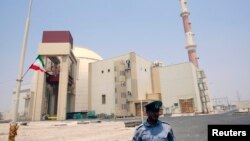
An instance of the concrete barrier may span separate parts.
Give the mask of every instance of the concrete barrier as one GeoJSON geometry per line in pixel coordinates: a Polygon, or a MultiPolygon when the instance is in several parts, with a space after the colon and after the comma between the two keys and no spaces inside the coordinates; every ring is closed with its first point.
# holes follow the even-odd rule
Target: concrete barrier
{"type": "Polygon", "coordinates": [[[142,123],[141,120],[134,120],[132,121],[128,121],[124,122],[126,128],[127,127],[134,127],[140,125],[142,123]]]}

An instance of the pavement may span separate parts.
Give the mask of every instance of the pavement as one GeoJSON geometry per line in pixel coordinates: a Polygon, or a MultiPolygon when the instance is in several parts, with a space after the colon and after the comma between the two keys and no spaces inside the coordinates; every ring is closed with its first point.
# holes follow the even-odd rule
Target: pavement
{"type": "MultiPolygon", "coordinates": [[[[125,127],[125,123],[128,121],[140,120],[140,117],[134,117],[132,118],[109,119],[95,120],[87,120],[89,119],[81,120],[52,121],[47,121],[27,122],[27,124],[20,125],[16,137],[16,141],[101,141],[131,141],[136,127],[125,127]]],[[[174,117],[167,116],[163,117],[160,117],[160,120],[167,122],[172,126],[174,133],[176,137],[177,141],[207,141],[207,126],[214,124],[234,124],[238,125],[245,124],[250,125],[250,114],[235,114],[231,111],[219,114],[205,115],[201,115],[189,116],[189,115],[174,117]]],[[[0,123],[0,141],[8,141],[9,123],[0,123]]]]}

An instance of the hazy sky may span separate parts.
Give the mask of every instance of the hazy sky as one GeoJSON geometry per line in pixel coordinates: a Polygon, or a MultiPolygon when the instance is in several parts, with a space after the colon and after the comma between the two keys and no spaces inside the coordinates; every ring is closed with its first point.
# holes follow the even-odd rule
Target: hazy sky
{"type": "MultiPolygon", "coordinates": [[[[36,59],[38,46],[42,38],[42,32],[48,30],[67,30],[71,32],[74,40],[74,45],[85,47],[92,50],[97,53],[105,59],[122,55],[131,52],[135,52],[140,56],[150,61],[158,60],[163,62],[167,65],[180,63],[188,61],[187,52],[185,48],[185,39],[180,11],[179,0],[33,0],[33,4],[30,21],[30,27],[23,71],[25,72],[29,66],[36,59]]],[[[188,7],[191,14],[190,19],[196,42],[200,68],[204,70],[208,79],[208,85],[212,98],[219,98],[228,97],[230,101],[250,99],[250,0],[188,0],[188,7]]],[[[29,4],[29,0],[0,0],[0,43],[1,47],[0,56],[1,75],[0,86],[0,111],[5,111],[11,108],[12,92],[15,88],[23,39],[24,30],[27,14],[29,4]]],[[[33,71],[29,71],[24,79],[23,84],[30,84],[30,82],[33,71]]]]}

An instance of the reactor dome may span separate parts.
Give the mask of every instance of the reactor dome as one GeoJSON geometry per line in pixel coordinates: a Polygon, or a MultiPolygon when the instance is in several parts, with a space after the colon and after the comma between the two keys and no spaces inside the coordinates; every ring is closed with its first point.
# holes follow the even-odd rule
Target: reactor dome
{"type": "Polygon", "coordinates": [[[99,55],[93,51],[89,49],[81,47],[75,46],[74,45],[73,52],[76,58],[84,58],[94,60],[102,60],[103,58],[99,55]]]}
{"type": "Polygon", "coordinates": [[[90,50],[86,48],[75,46],[74,45],[73,52],[77,60],[76,82],[75,87],[75,100],[74,111],[80,112],[81,111],[87,111],[88,109],[88,87],[89,63],[92,63],[101,60],[103,60],[102,57],[93,51],[90,50]]]}

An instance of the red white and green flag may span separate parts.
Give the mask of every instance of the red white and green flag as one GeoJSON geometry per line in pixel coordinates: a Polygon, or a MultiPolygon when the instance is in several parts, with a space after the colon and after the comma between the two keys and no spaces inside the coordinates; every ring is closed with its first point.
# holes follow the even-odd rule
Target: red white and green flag
{"type": "Polygon", "coordinates": [[[41,56],[39,54],[38,57],[37,57],[35,62],[30,66],[30,69],[36,70],[37,71],[46,72],[45,67],[45,66],[44,62],[41,56]]]}

